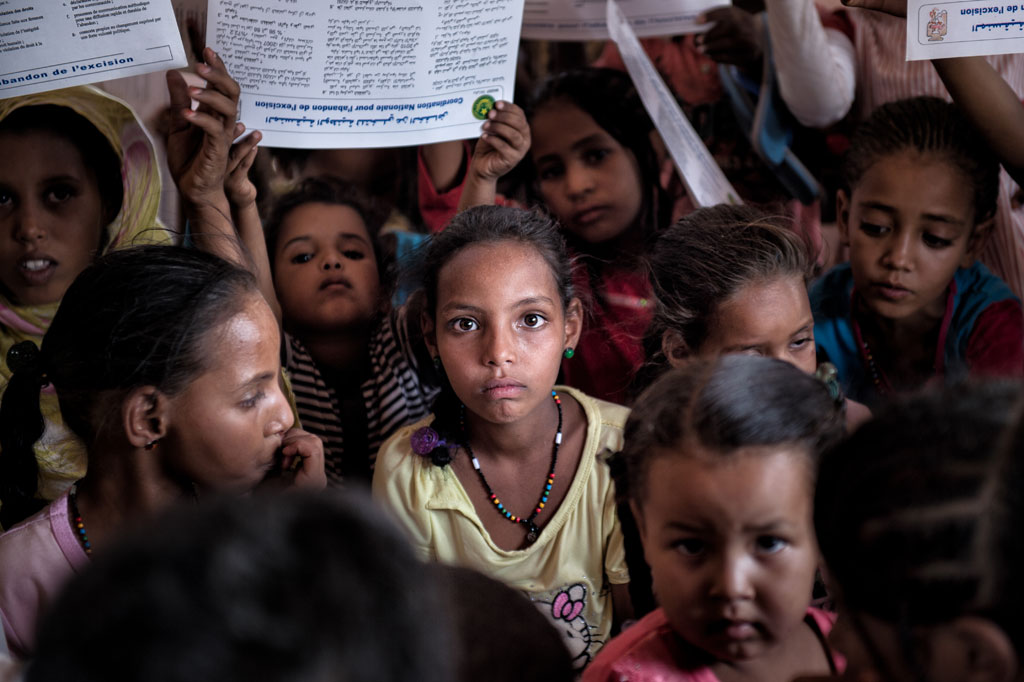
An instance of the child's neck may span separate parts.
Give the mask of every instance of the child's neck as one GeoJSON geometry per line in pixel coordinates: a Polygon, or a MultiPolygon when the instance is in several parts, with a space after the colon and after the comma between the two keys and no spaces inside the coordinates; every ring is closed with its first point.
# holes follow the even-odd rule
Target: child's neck
{"type": "Polygon", "coordinates": [[[340,331],[320,332],[305,330],[296,333],[310,355],[319,367],[343,374],[360,372],[364,367],[372,332],[371,325],[367,325],[340,331]]]}
{"type": "Polygon", "coordinates": [[[90,457],[89,472],[77,485],[76,503],[92,547],[104,547],[120,536],[127,525],[149,518],[177,501],[194,498],[194,488],[186,481],[171,480],[162,468],[161,459],[152,452],[123,447],[119,450],[99,444],[92,450],[103,455],[90,457]]]}
{"type": "Polygon", "coordinates": [[[872,314],[862,309],[860,317],[862,339],[867,344],[873,360],[897,390],[916,388],[934,375],[939,334],[945,310],[925,310],[903,319],[891,319],[872,314]]]}
{"type": "Polygon", "coordinates": [[[795,678],[810,677],[821,677],[832,674],[829,655],[826,649],[826,644],[805,621],[803,626],[754,659],[737,661],[714,661],[710,666],[719,682],[789,682],[795,678]]]}
{"type": "Polygon", "coordinates": [[[539,448],[546,452],[550,452],[551,442],[548,436],[539,434],[554,434],[558,423],[558,410],[553,400],[546,400],[530,413],[511,423],[496,423],[488,422],[467,411],[466,418],[468,433],[474,452],[486,453],[490,457],[521,459],[529,456],[539,448]]]}

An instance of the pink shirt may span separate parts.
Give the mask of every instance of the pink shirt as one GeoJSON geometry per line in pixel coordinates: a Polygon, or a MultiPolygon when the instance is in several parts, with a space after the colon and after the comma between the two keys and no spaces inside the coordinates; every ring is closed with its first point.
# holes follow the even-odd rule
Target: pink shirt
{"type": "MultiPolygon", "coordinates": [[[[719,682],[711,667],[688,665],[683,651],[679,646],[678,636],[668,622],[664,610],[659,608],[649,614],[606,644],[594,660],[584,671],[582,682],[719,682]]],[[[815,608],[809,608],[807,612],[822,635],[823,644],[834,623],[835,616],[815,608]]],[[[826,654],[840,671],[844,667],[838,657],[826,647],[826,654]]]]}
{"type": "Polygon", "coordinates": [[[38,619],[52,604],[66,583],[89,564],[90,560],[72,530],[69,519],[68,493],[66,492],[45,509],[0,535],[0,616],[11,654],[16,659],[29,658],[33,652],[38,619]]]}

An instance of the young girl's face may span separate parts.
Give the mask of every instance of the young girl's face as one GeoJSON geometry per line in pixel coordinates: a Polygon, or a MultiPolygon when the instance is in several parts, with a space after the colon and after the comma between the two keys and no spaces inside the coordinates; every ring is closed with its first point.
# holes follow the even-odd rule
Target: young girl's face
{"type": "Polygon", "coordinates": [[[169,459],[169,468],[197,484],[201,489],[245,492],[253,489],[278,462],[278,454],[285,432],[293,425],[294,417],[280,386],[280,338],[275,317],[261,297],[250,295],[240,312],[209,332],[205,341],[208,369],[179,393],[169,398],[169,425],[158,451],[169,459]]]}
{"type": "Polygon", "coordinates": [[[436,310],[433,321],[424,319],[424,330],[433,355],[439,356],[452,387],[469,412],[486,421],[494,423],[510,423],[530,414],[542,404],[549,404],[565,347],[575,346],[580,330],[579,302],[574,300],[566,311],[550,267],[534,247],[518,242],[506,241],[471,245],[462,249],[441,270],[438,277],[436,310]]]}
{"type": "Polygon", "coordinates": [[[380,295],[379,273],[371,238],[361,216],[349,206],[320,203],[306,203],[290,211],[283,220],[274,256],[274,273],[275,287],[286,323],[295,330],[332,331],[363,325],[373,318],[378,308],[380,295]]]}
{"type": "Polygon", "coordinates": [[[0,282],[15,304],[40,305],[59,301],[71,283],[92,261],[98,248],[103,228],[103,203],[95,175],[85,163],[78,149],[67,139],[42,131],[32,131],[21,134],[0,133],[0,147],[9,163],[0,163],[0,248],[0,282]]]}
{"type": "Polygon", "coordinates": [[[596,244],[614,239],[636,224],[642,208],[643,190],[640,173],[635,156],[595,122],[590,115],[567,101],[559,100],[548,104],[537,112],[530,122],[532,139],[531,155],[538,174],[539,190],[543,201],[565,229],[584,241],[596,244]]]}
{"type": "MultiPolygon", "coordinates": [[[[806,288],[801,276],[794,275],[766,281],[749,284],[718,306],[707,337],[698,350],[699,354],[713,357],[728,353],[741,353],[771,357],[790,363],[808,373],[813,373],[817,367],[813,329],[814,323],[806,288]]],[[[670,362],[675,359],[669,353],[670,362]]]]}
{"type": "Polygon", "coordinates": [[[872,313],[884,318],[905,319],[921,315],[941,318],[945,310],[947,288],[958,267],[969,267],[974,259],[973,222],[974,198],[970,180],[951,163],[935,155],[904,150],[882,158],[866,171],[850,196],[841,190],[838,194],[838,224],[842,238],[850,247],[850,260],[855,287],[862,301],[872,313]]]}
{"type": "Polygon", "coordinates": [[[811,477],[806,453],[784,445],[742,449],[725,458],[699,451],[655,455],[647,476],[646,498],[633,504],[640,526],[646,560],[651,567],[654,591],[673,628],[683,639],[721,661],[736,662],[755,659],[785,641],[801,627],[810,600],[817,560],[817,549],[812,527],[811,477]]]}

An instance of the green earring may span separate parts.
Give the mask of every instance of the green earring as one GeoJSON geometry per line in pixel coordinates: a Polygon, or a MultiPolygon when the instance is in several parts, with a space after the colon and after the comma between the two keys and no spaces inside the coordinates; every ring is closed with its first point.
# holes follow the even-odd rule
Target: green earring
{"type": "Polygon", "coordinates": [[[566,359],[570,359],[574,357],[575,352],[573,348],[571,347],[567,347],[564,352],[564,356],[566,359]]]}

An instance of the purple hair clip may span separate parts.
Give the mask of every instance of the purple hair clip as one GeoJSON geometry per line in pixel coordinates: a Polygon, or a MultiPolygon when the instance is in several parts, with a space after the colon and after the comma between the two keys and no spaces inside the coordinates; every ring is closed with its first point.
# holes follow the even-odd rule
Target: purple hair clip
{"type": "Polygon", "coordinates": [[[451,462],[452,456],[448,442],[443,440],[435,430],[427,426],[416,430],[411,436],[410,440],[413,452],[421,456],[429,457],[436,466],[444,466],[451,462]]]}

